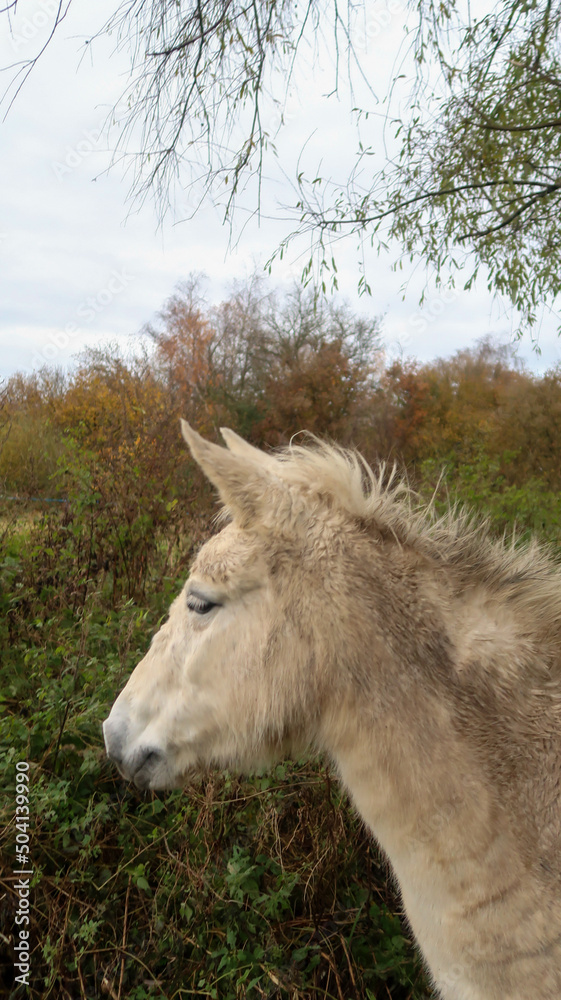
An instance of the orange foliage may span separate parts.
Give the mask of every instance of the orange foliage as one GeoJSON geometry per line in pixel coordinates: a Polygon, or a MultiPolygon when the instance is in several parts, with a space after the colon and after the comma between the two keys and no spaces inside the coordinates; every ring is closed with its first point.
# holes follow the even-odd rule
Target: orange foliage
{"type": "Polygon", "coordinates": [[[458,352],[453,358],[424,364],[412,361],[395,363],[386,370],[381,384],[386,406],[390,408],[391,438],[394,449],[407,462],[420,462],[427,458],[445,460],[453,456],[457,459],[468,459],[474,448],[493,448],[502,411],[516,387],[524,393],[532,383],[531,377],[515,366],[507,350],[497,349],[484,340],[475,350],[458,352]]]}
{"type": "Polygon", "coordinates": [[[252,436],[255,440],[275,445],[287,442],[293,434],[303,430],[347,442],[355,429],[355,421],[365,381],[365,374],[351,361],[338,340],[322,343],[315,351],[305,351],[303,355],[285,362],[279,361],[272,368],[266,381],[263,395],[258,404],[259,417],[253,428],[252,436]]]}
{"type": "Polygon", "coordinates": [[[185,416],[207,436],[217,435],[218,426],[229,425],[259,445],[280,445],[302,429],[355,446],[371,460],[397,457],[423,477],[423,469],[449,468],[491,470],[488,489],[538,478],[547,489],[560,489],[561,368],[539,378],[523,370],[510,350],[483,341],[476,349],[429,363],[398,361],[383,368],[376,320],[359,320],[344,309],[320,307],[299,291],[279,304],[254,281],[216,309],[205,307],[193,282],[179,286],[147,333],[150,342],[128,359],[112,348],[87,351],[69,376],[48,369],[32,377],[14,376],[5,387],[0,412],[0,482],[16,493],[71,497],[95,511],[89,538],[91,565],[106,564],[130,595],[140,588],[147,570],[150,548],[165,529],[173,543],[197,515],[208,521],[211,492],[191,463],[179,435],[179,416],[185,416]]]}

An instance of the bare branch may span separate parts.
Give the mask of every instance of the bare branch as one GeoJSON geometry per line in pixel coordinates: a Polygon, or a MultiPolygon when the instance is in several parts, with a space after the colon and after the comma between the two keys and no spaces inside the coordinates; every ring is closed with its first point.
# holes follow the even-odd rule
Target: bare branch
{"type": "MultiPolygon", "coordinates": [[[[11,97],[9,96],[10,86],[0,100],[0,105],[7,99],[7,107],[4,115],[5,119],[24,85],[35,66],[40,59],[52,40],[57,29],[68,13],[72,0],[59,0],[54,22],[48,37],[38,53],[32,58],[21,63],[16,63],[4,68],[8,70],[19,67],[10,85],[15,85],[15,91],[11,97]]],[[[11,11],[15,13],[17,8],[17,0],[14,1],[0,12],[11,11]]]]}

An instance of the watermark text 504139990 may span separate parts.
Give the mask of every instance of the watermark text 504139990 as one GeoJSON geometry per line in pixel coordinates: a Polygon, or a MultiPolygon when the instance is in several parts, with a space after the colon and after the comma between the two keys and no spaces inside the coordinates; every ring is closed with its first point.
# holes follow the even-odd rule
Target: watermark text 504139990
{"type": "Polygon", "coordinates": [[[30,886],[32,873],[30,850],[30,826],[31,822],[29,802],[29,764],[23,760],[16,764],[15,826],[16,837],[15,862],[13,872],[15,877],[14,888],[17,898],[17,907],[15,916],[14,941],[15,958],[14,962],[15,982],[29,986],[29,978],[31,970],[30,953],[30,886]]]}

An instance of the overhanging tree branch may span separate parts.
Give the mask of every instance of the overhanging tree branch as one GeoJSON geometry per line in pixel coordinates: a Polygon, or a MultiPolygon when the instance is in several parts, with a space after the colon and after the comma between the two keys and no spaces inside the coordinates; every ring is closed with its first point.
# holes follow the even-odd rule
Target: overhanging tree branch
{"type": "MultiPolygon", "coordinates": [[[[349,155],[348,181],[336,185],[330,176],[296,180],[296,227],[280,246],[302,234],[310,236],[317,272],[336,273],[327,242],[355,234],[381,247],[397,242],[406,257],[418,256],[442,278],[472,261],[472,276],[485,265],[491,289],[508,296],[529,323],[533,319],[537,302],[561,295],[561,120],[559,116],[561,81],[561,0],[495,0],[489,12],[475,20],[458,0],[409,0],[409,9],[418,12],[418,29],[410,34],[417,75],[408,113],[398,115],[395,124],[398,155],[372,171],[373,143],[380,145],[377,134],[369,132],[369,106],[355,110],[367,137],[349,155]],[[319,201],[316,185],[321,180],[334,199],[319,201]],[[357,184],[359,165],[368,181],[357,184]],[[439,68],[438,86],[434,87],[434,66],[439,68]]],[[[174,190],[197,192],[187,213],[193,215],[206,198],[222,205],[227,220],[235,218],[239,193],[256,179],[254,211],[259,211],[267,157],[275,154],[265,109],[282,105],[278,81],[291,79],[306,38],[321,36],[324,25],[332,31],[334,89],[338,89],[345,50],[347,76],[356,65],[371,88],[368,61],[361,66],[353,46],[356,38],[352,4],[344,19],[337,0],[236,0],[124,0],[103,29],[117,35],[119,48],[128,47],[131,60],[131,84],[117,116],[120,135],[115,145],[116,158],[131,156],[134,170],[132,191],[141,200],[153,194],[162,215],[173,203],[174,190]]],[[[60,0],[52,37],[71,0],[60,0]]],[[[37,59],[16,67],[26,78],[37,59]]],[[[14,16],[16,0],[2,9],[14,16]]],[[[377,54],[375,40],[368,57],[377,54]]],[[[18,75],[16,95],[24,80],[18,75]]]]}

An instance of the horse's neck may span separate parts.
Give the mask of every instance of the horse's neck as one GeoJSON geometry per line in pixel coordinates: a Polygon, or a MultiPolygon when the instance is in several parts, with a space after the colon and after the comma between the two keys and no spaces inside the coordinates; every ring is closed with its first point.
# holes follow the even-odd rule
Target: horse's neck
{"type": "Polygon", "coordinates": [[[557,1000],[561,993],[561,947],[554,942],[561,933],[561,901],[556,904],[554,893],[544,899],[542,885],[521,856],[515,821],[505,813],[492,787],[444,719],[427,718],[423,721],[378,719],[377,731],[366,735],[360,726],[349,727],[347,739],[340,738],[333,756],[353,802],[389,858],[400,887],[407,917],[443,997],[457,1000],[527,1000],[528,995],[543,1000],[557,1000]],[[546,940],[560,951],[554,970],[542,949],[546,940]],[[517,971],[509,971],[504,963],[513,960],[517,971]],[[536,975],[545,983],[536,990],[536,975]],[[557,976],[552,987],[545,977],[557,976]]]}

